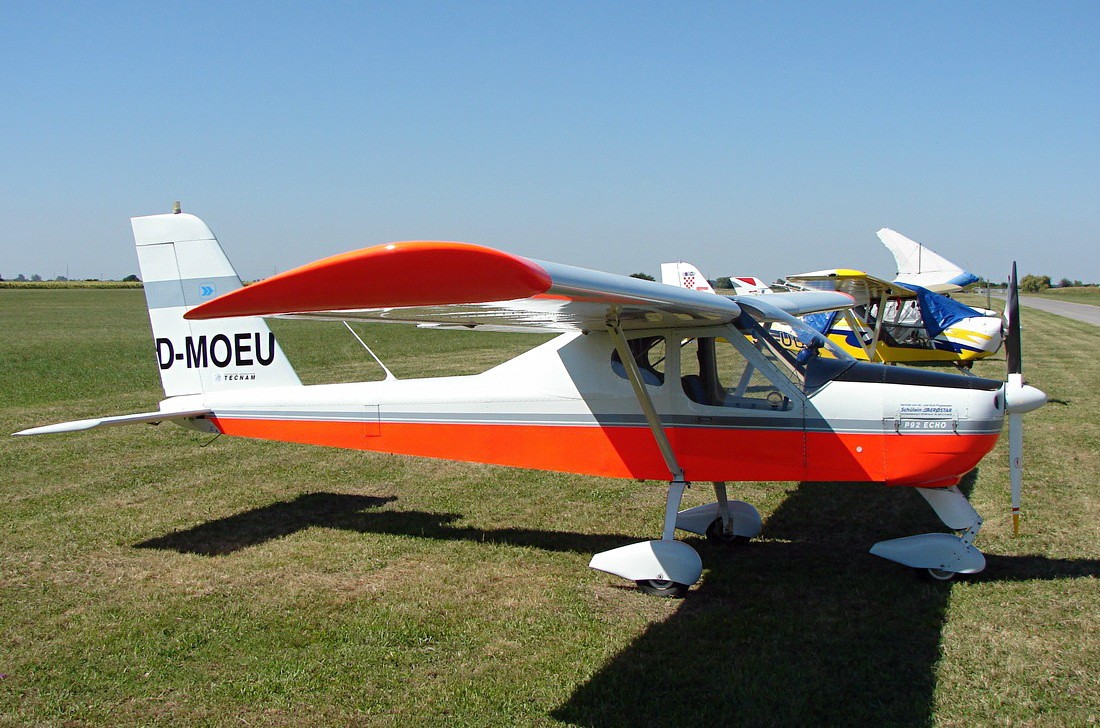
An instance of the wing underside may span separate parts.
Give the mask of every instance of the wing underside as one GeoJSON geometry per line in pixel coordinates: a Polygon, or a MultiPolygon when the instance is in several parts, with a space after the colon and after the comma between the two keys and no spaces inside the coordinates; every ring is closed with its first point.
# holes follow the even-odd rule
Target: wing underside
{"type": "Polygon", "coordinates": [[[875,277],[858,270],[848,269],[832,269],[799,274],[788,276],[787,279],[805,286],[823,291],[834,291],[844,293],[852,297],[857,304],[863,305],[879,300],[883,294],[892,299],[909,299],[916,298],[916,293],[902,285],[875,277]]]}

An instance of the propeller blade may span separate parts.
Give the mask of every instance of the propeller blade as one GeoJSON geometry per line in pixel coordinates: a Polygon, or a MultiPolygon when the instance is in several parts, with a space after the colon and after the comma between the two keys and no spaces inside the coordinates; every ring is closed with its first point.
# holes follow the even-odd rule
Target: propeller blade
{"type": "Polygon", "coordinates": [[[1020,322],[1018,288],[1016,264],[1014,260],[1012,267],[1011,274],[1006,295],[1006,316],[1008,323],[1008,330],[1005,340],[1006,357],[1009,375],[1022,373],[1022,352],[1020,332],[1020,322]]]}
{"type": "Polygon", "coordinates": [[[1011,506],[1013,526],[1013,537],[1019,537],[1019,526],[1023,469],[1023,447],[1022,414],[1014,413],[1009,416],[1010,477],[1011,497],[1011,506]]]}
{"type": "Polygon", "coordinates": [[[1008,416],[1010,461],[1010,487],[1014,537],[1018,537],[1023,473],[1023,447],[1022,414],[1034,410],[1046,403],[1047,397],[1043,391],[1024,383],[1022,372],[1022,349],[1020,331],[1020,314],[1016,263],[1013,261],[1006,302],[1006,315],[1008,323],[1008,330],[1005,341],[1008,376],[1004,388],[1005,411],[1008,416]]]}

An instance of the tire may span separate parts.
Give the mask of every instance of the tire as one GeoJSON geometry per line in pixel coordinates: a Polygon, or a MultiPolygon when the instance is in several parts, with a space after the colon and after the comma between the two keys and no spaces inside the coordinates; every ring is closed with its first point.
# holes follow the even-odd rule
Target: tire
{"type": "Polygon", "coordinates": [[[949,582],[958,576],[957,572],[954,572],[931,568],[918,570],[918,574],[927,580],[938,583],[949,582]]]}
{"type": "Polygon", "coordinates": [[[733,534],[725,534],[723,527],[722,520],[719,516],[708,527],[706,531],[706,538],[709,543],[730,546],[744,546],[750,541],[749,537],[733,534]]]}
{"type": "Polygon", "coordinates": [[[688,585],[666,580],[638,580],[636,583],[639,589],[644,593],[655,596],[676,599],[683,598],[689,588],[688,585]]]}

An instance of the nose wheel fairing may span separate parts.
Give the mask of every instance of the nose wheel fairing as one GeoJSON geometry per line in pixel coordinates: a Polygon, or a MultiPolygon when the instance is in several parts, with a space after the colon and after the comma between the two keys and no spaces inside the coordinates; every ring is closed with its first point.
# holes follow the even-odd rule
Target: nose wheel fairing
{"type": "Polygon", "coordinates": [[[986,561],[984,555],[972,543],[980,529],[983,521],[981,517],[958,488],[953,486],[946,488],[916,488],[948,528],[962,532],[958,535],[943,533],[929,533],[878,542],[869,551],[873,554],[915,569],[926,569],[932,574],[965,574],[978,573],[985,568],[986,561]]]}
{"type": "Polygon", "coordinates": [[[681,541],[661,539],[634,543],[594,555],[589,564],[590,568],[610,573],[635,582],[669,582],[689,586],[697,582],[702,573],[702,563],[699,554],[689,545],[681,541]]]}

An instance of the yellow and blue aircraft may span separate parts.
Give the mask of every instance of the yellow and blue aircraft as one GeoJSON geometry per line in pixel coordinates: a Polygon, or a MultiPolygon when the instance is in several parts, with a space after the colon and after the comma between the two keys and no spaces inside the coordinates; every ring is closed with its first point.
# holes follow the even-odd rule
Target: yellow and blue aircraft
{"type": "MultiPolygon", "coordinates": [[[[913,284],[886,281],[855,269],[833,269],[788,276],[787,282],[809,289],[837,291],[851,295],[855,302],[851,308],[808,317],[807,322],[856,359],[892,363],[952,362],[966,368],[976,360],[990,356],[998,351],[1003,340],[1003,320],[997,312],[969,307],[945,296],[913,284]]],[[[796,348],[802,345],[792,339],[791,346],[796,348]]]]}

